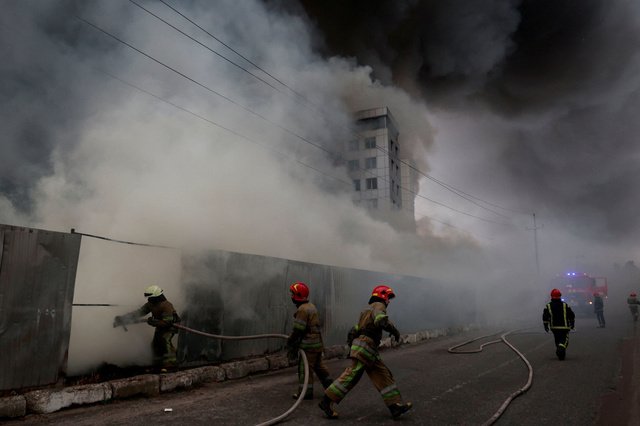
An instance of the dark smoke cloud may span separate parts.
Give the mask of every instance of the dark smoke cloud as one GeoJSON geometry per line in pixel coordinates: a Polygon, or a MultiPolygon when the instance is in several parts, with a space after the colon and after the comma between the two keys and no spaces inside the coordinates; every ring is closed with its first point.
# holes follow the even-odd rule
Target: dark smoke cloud
{"type": "MultiPolygon", "coordinates": [[[[478,142],[468,144],[457,156],[476,156],[480,168],[500,169],[509,184],[510,197],[501,200],[520,210],[535,211],[559,228],[548,232],[566,232],[588,244],[616,245],[631,256],[640,233],[635,213],[638,209],[637,184],[640,180],[638,136],[640,125],[634,117],[639,108],[638,50],[640,9],[636,3],[628,1],[601,2],[596,0],[578,1],[531,0],[515,1],[439,1],[421,0],[402,2],[318,2],[299,0],[308,18],[318,27],[327,53],[352,56],[362,63],[369,63],[378,77],[398,85],[428,104],[436,116],[441,112],[458,114],[457,123],[473,123],[477,129],[490,126],[478,123],[490,116],[502,117],[493,129],[502,129],[505,137],[488,140],[480,132],[468,134],[478,142]]],[[[500,199],[486,183],[480,187],[462,177],[459,184],[491,199],[500,199]]],[[[436,125],[443,138],[449,133],[436,125]]],[[[454,141],[441,141],[441,145],[452,145],[454,141]]],[[[460,171],[472,177],[474,170],[460,171]]]]}

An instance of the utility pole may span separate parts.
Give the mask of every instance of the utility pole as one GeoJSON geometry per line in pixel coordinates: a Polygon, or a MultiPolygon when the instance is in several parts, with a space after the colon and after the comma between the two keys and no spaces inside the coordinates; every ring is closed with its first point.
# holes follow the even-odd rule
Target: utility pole
{"type": "Polygon", "coordinates": [[[542,228],[543,226],[538,227],[536,221],[536,216],[534,212],[533,214],[533,227],[531,228],[525,228],[528,230],[533,230],[534,232],[534,240],[535,260],[536,264],[537,282],[538,288],[540,285],[540,267],[538,249],[537,230],[542,228]]]}

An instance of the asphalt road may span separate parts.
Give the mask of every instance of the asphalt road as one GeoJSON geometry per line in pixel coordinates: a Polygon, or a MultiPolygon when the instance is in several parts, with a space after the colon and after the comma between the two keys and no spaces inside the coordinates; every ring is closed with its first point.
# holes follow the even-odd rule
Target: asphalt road
{"type": "MultiPolygon", "coordinates": [[[[317,406],[321,392],[316,388],[316,401],[304,401],[298,409],[282,423],[291,425],[354,424],[479,425],[490,419],[510,395],[525,385],[528,377],[528,367],[506,344],[500,343],[487,346],[478,354],[449,354],[446,349],[467,340],[496,330],[484,330],[393,348],[382,352],[383,358],[392,371],[404,398],[414,403],[414,410],[397,421],[392,420],[381,399],[366,376],[338,407],[340,420],[327,420],[317,406]]],[[[631,395],[622,395],[624,378],[629,382],[631,372],[622,370],[624,356],[638,358],[638,352],[628,352],[638,344],[629,316],[607,317],[607,328],[597,328],[594,318],[578,318],[576,332],[571,334],[566,361],[556,359],[552,334],[545,334],[540,323],[531,324],[530,328],[510,334],[507,338],[530,362],[534,370],[533,383],[529,391],[514,399],[495,425],[626,425],[634,422],[620,405],[631,395]]],[[[11,425],[73,424],[78,425],[136,425],[143,424],[166,425],[250,425],[264,422],[285,412],[294,402],[291,396],[296,387],[295,369],[289,369],[222,383],[213,383],[189,390],[164,394],[154,398],[139,398],[86,407],[73,408],[46,415],[31,415],[5,423],[11,425]]],[[[336,378],[347,364],[348,360],[328,360],[328,366],[336,378]]],[[[479,344],[497,338],[493,336],[470,344],[463,349],[477,348],[479,344]]]]}

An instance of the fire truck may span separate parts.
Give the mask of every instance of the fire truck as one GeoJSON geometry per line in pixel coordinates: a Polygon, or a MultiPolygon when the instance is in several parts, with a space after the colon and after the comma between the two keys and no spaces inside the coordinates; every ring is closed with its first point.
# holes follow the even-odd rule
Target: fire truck
{"type": "Polygon", "coordinates": [[[552,281],[551,287],[559,289],[562,294],[562,300],[566,302],[576,313],[593,313],[593,294],[598,293],[605,299],[608,294],[608,286],[606,277],[597,277],[581,272],[569,272],[556,276],[552,281]]]}

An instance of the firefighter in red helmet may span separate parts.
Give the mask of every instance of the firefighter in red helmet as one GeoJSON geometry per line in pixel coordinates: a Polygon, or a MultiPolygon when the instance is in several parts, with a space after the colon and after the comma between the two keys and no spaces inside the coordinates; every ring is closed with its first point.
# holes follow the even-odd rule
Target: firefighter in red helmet
{"type": "Polygon", "coordinates": [[[369,302],[369,306],[361,312],[358,322],[349,332],[348,339],[350,350],[351,365],[326,389],[325,394],[319,405],[328,418],[337,418],[338,414],[333,407],[334,403],[338,404],[359,381],[364,373],[367,373],[373,384],[381,395],[393,418],[397,418],[411,409],[412,405],[409,401],[404,404],[400,393],[395,383],[391,372],[381,359],[378,350],[383,331],[387,331],[396,341],[400,341],[400,333],[389,319],[386,311],[388,303],[395,295],[392,289],[385,285],[379,285],[373,289],[369,302]]]}
{"type": "Polygon", "coordinates": [[[574,329],[575,323],[575,316],[571,308],[561,298],[561,292],[554,288],[551,292],[551,301],[544,307],[542,318],[545,331],[551,330],[554,335],[556,350],[556,354],[559,360],[564,360],[566,355],[566,351],[569,341],[568,336],[570,329],[574,329]]]}
{"type": "MultiPolygon", "coordinates": [[[[333,381],[328,370],[323,361],[322,356],[324,348],[321,333],[321,325],[317,309],[314,304],[309,302],[309,288],[304,282],[295,282],[290,287],[291,299],[298,309],[294,315],[293,330],[288,339],[287,344],[290,359],[296,359],[299,348],[304,351],[311,371],[315,372],[324,388],[328,387],[333,381]]],[[[303,387],[304,381],[304,366],[303,359],[298,359],[298,377],[299,381],[298,392],[292,396],[297,399],[303,387]]],[[[313,374],[310,374],[304,399],[313,399],[313,374]]]]}

